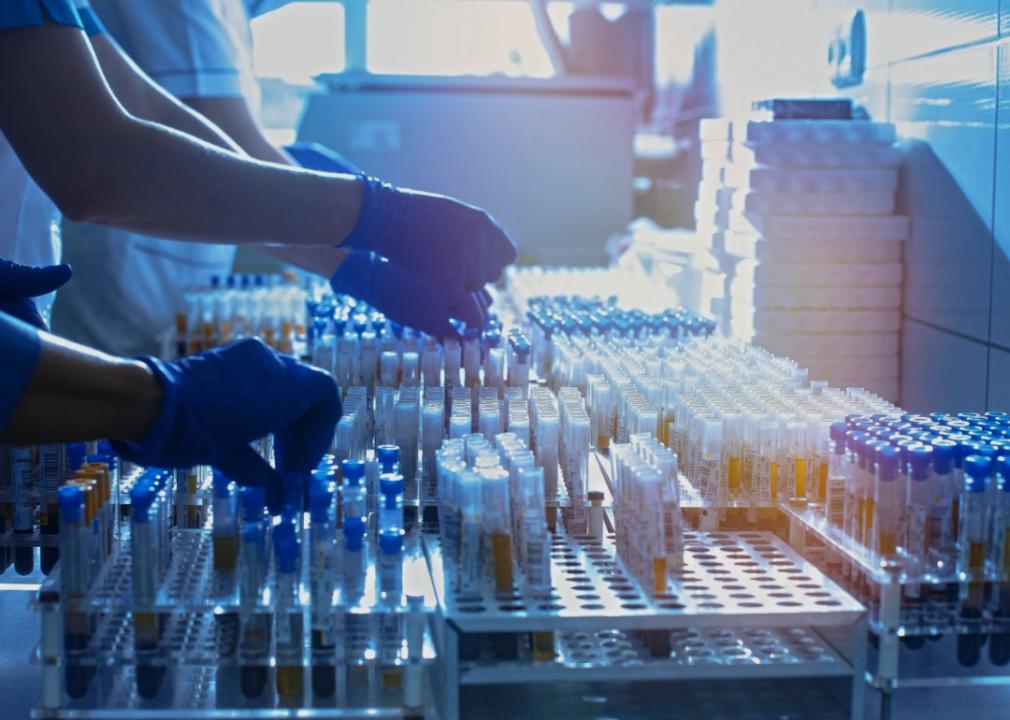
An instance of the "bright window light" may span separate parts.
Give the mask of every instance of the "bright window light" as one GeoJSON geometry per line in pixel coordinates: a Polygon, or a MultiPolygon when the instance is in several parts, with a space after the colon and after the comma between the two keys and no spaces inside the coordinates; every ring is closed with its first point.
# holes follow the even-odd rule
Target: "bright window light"
{"type": "Polygon", "coordinates": [[[369,0],[368,9],[367,67],[373,73],[419,75],[496,75],[543,77],[554,75],[554,71],[537,30],[532,10],[527,3],[510,0],[483,0],[479,2],[459,2],[454,0],[369,0]]]}
{"type": "Polygon", "coordinates": [[[341,72],[345,67],[344,36],[344,9],[341,4],[328,2],[294,2],[257,18],[251,22],[254,46],[254,64],[257,75],[264,78],[278,78],[293,84],[307,84],[315,74],[341,72]]]}

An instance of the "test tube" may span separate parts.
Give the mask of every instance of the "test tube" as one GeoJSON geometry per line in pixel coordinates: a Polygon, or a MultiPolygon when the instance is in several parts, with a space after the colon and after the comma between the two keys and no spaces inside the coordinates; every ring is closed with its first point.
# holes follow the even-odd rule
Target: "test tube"
{"type": "MultiPolygon", "coordinates": [[[[31,497],[33,491],[36,465],[36,449],[32,447],[11,448],[11,495],[13,507],[13,535],[18,536],[31,536],[34,532],[34,503],[31,497]]],[[[30,545],[17,545],[14,549],[14,570],[20,575],[28,575],[34,571],[34,548],[30,545]]]]}
{"type": "Polygon", "coordinates": [[[535,452],[538,464],[544,470],[544,492],[546,507],[546,517],[548,528],[551,532],[555,531],[558,505],[558,451],[560,428],[559,417],[554,411],[540,410],[536,416],[536,445],[535,452]]]}
{"type": "Polygon", "coordinates": [[[956,498],[960,491],[954,488],[954,462],[957,450],[956,444],[942,439],[932,441],[933,453],[933,500],[930,512],[930,518],[928,544],[935,561],[949,572],[954,570],[954,550],[957,536],[953,535],[953,525],[951,514],[956,498]]]}
{"type": "Polygon", "coordinates": [[[212,539],[214,571],[229,572],[236,570],[238,550],[238,525],[236,513],[236,497],[231,482],[227,476],[215,470],[213,478],[214,499],[213,504],[213,527],[212,539]]]}
{"type": "Polygon", "coordinates": [[[424,684],[423,661],[424,629],[423,595],[408,595],[407,600],[408,609],[406,619],[407,663],[404,681],[403,704],[403,713],[405,720],[421,720],[424,716],[424,684]]]}
{"type": "MultiPolygon", "coordinates": [[[[508,485],[509,475],[497,462],[497,455],[493,455],[495,462],[481,463],[477,470],[482,486],[484,513],[485,536],[490,539],[496,588],[497,592],[510,592],[514,586],[513,555],[508,485]]],[[[480,456],[490,458],[492,454],[480,456]]]]}
{"type": "Polygon", "coordinates": [[[992,554],[993,574],[998,582],[992,603],[993,617],[997,626],[996,630],[989,638],[989,658],[991,663],[997,666],[1005,666],[1010,660],[1010,605],[1010,458],[1004,456],[997,461],[998,473],[998,486],[993,510],[992,535],[992,554]]]}
{"type": "Polygon", "coordinates": [[[415,387],[419,384],[420,366],[420,361],[419,354],[414,351],[403,352],[401,360],[401,381],[403,386],[408,387],[415,387]]]}
{"type": "Polygon", "coordinates": [[[157,562],[151,551],[156,547],[156,531],[151,522],[151,506],[155,496],[152,487],[144,482],[134,486],[131,492],[131,569],[134,635],[136,659],[136,682],[138,694],[145,698],[152,698],[158,693],[164,669],[156,664],[160,637],[159,619],[155,611],[154,604],[157,587],[157,562]]]}
{"type": "MultiPolygon", "coordinates": [[[[904,550],[910,564],[910,574],[922,575],[926,569],[928,561],[928,548],[929,518],[933,495],[933,487],[931,467],[933,452],[933,447],[918,443],[907,447],[908,463],[909,467],[907,501],[905,507],[904,550]]],[[[922,586],[917,583],[908,583],[904,589],[905,600],[914,616],[918,616],[921,610],[922,596],[922,586]]]]}
{"type": "Polygon", "coordinates": [[[66,662],[65,680],[67,693],[74,698],[79,698],[86,694],[90,680],[90,669],[83,662],[89,640],[87,615],[82,605],[88,591],[87,574],[87,559],[83,539],[86,531],[83,489],[75,485],[64,485],[58,492],[61,531],[60,540],[61,560],[61,582],[64,608],[63,627],[66,662]]]}
{"type": "Polygon", "coordinates": [[[464,596],[480,598],[482,589],[482,547],[483,523],[482,512],[483,504],[481,480],[472,470],[465,470],[459,474],[458,482],[460,497],[461,518],[460,529],[459,565],[456,575],[456,586],[459,593],[464,596]]]}
{"type": "Polygon", "coordinates": [[[298,538],[294,526],[288,521],[282,521],[273,531],[275,567],[275,608],[274,612],[276,651],[276,688],[280,699],[286,703],[302,698],[303,684],[302,658],[304,641],[303,632],[303,619],[299,598],[298,566],[299,554],[298,538]]]}
{"type": "MultiPolygon", "coordinates": [[[[66,471],[64,459],[64,446],[60,444],[45,444],[38,447],[38,455],[40,499],[40,530],[42,535],[57,535],[59,530],[58,490],[66,471]]],[[[54,547],[41,547],[40,552],[40,564],[42,572],[48,575],[59,558],[59,549],[54,547]]]]}
{"type": "Polygon", "coordinates": [[[446,338],[444,341],[444,381],[447,397],[451,397],[452,390],[460,386],[460,373],[462,358],[460,342],[454,338],[446,338]]]}
{"type": "Polygon", "coordinates": [[[365,654],[371,642],[371,634],[368,628],[369,615],[354,610],[362,601],[364,596],[367,561],[364,524],[358,516],[344,519],[343,530],[344,539],[343,556],[342,599],[345,629],[345,643],[348,647],[355,646],[366,646],[365,654]]]}
{"type": "Polygon", "coordinates": [[[342,505],[342,515],[345,519],[349,517],[367,518],[367,496],[364,482],[365,466],[362,461],[353,459],[346,459],[341,462],[342,474],[342,481],[340,489],[342,505]]]}
{"type": "Polygon", "coordinates": [[[403,589],[403,530],[393,527],[384,527],[379,534],[379,574],[380,596],[386,606],[400,606],[403,589]]]}
{"type": "Polygon", "coordinates": [[[397,473],[385,473],[380,475],[379,481],[380,493],[377,528],[379,533],[385,529],[403,530],[404,526],[404,502],[403,495],[404,483],[403,476],[397,473]]]}
{"type": "MultiPolygon", "coordinates": [[[[437,495],[438,478],[436,470],[436,453],[444,438],[444,410],[441,402],[426,401],[422,409],[422,487],[437,495]]],[[[429,498],[423,498],[426,502],[429,498]]]]}
{"type": "Polygon", "coordinates": [[[249,698],[258,697],[263,692],[267,677],[267,665],[270,641],[270,617],[261,608],[267,571],[267,531],[264,515],[265,493],[263,487],[244,487],[240,494],[243,511],[243,519],[239,549],[239,594],[241,630],[240,649],[241,660],[240,679],[242,694],[249,698]]]}
{"type": "Polygon", "coordinates": [[[878,451],[877,472],[874,492],[875,514],[875,550],[877,554],[886,558],[894,558],[897,553],[899,522],[899,515],[901,511],[902,491],[901,485],[897,482],[899,451],[892,446],[885,446],[878,451]]]}
{"type": "Polygon", "coordinates": [[[588,496],[590,503],[588,519],[588,534],[598,540],[602,541],[604,537],[603,502],[604,498],[604,493],[597,491],[589,491],[588,496]]]}
{"type": "Polygon", "coordinates": [[[480,400],[479,407],[478,432],[488,438],[494,437],[502,431],[502,426],[499,403],[496,399],[480,400]]]}
{"type": "Polygon", "coordinates": [[[337,564],[336,523],[333,492],[326,477],[317,474],[310,485],[309,502],[311,520],[310,531],[310,588],[312,608],[312,690],[316,696],[328,698],[333,696],[336,688],[335,667],[336,635],[332,607],[338,569],[337,564]]]}
{"type": "Polygon", "coordinates": [[[846,465],[845,461],[847,425],[843,422],[830,425],[830,434],[831,450],[828,460],[828,475],[825,493],[825,515],[830,525],[839,530],[844,528],[846,493],[846,465]]]}
{"type": "MultiPolygon", "coordinates": [[[[977,626],[981,621],[986,598],[986,564],[989,539],[989,509],[987,499],[991,460],[983,455],[970,455],[963,460],[964,478],[964,491],[960,506],[959,573],[962,579],[960,617],[961,621],[970,627],[977,626]]],[[[977,630],[961,633],[957,637],[957,657],[960,664],[967,667],[975,666],[980,658],[983,635],[977,630]]]]}
{"type": "Polygon", "coordinates": [[[472,388],[477,387],[481,381],[479,375],[481,360],[480,334],[477,328],[469,327],[464,331],[462,347],[462,358],[465,386],[472,388]]]}
{"type": "Polygon", "coordinates": [[[441,347],[433,340],[429,338],[425,343],[422,358],[422,376],[425,387],[438,387],[441,383],[441,378],[443,363],[441,352],[441,347]]]}

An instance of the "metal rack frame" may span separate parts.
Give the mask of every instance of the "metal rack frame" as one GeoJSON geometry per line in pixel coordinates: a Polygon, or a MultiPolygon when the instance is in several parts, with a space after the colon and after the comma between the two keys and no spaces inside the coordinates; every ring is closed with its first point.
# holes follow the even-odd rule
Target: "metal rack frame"
{"type": "Polygon", "coordinates": [[[866,615],[863,606],[769,532],[685,532],[686,553],[684,567],[673,573],[667,593],[646,593],[615,554],[612,535],[600,540],[586,536],[555,535],[552,539],[552,589],[547,595],[524,590],[499,595],[487,584],[481,597],[460,597],[450,591],[437,538],[425,535],[424,543],[442,611],[435,624],[434,637],[440,661],[434,670],[436,695],[443,719],[459,718],[459,687],[468,684],[569,680],[665,680],[844,676],[852,678],[852,718],[862,718],[864,702],[866,615]],[[555,659],[538,662],[523,654],[515,661],[460,660],[461,634],[521,634],[531,632],[555,632],[555,659]],[[852,628],[857,646],[851,660],[807,626],[852,628]],[[670,633],[673,647],[659,657],[649,657],[639,637],[670,633]]]}
{"type": "MultiPolygon", "coordinates": [[[[826,550],[836,553],[858,568],[862,575],[872,581],[878,599],[874,611],[875,619],[868,619],[867,627],[877,635],[874,662],[866,661],[865,684],[879,694],[879,712],[882,720],[891,718],[893,695],[896,690],[910,689],[997,686],[1010,686],[1010,671],[997,675],[901,676],[902,638],[908,635],[924,635],[922,628],[906,627],[902,619],[902,590],[908,583],[929,584],[960,582],[959,578],[923,577],[906,578],[901,576],[901,567],[878,563],[871,553],[852,547],[834,533],[823,518],[804,507],[782,502],[779,508],[787,519],[789,545],[799,553],[805,555],[811,550],[811,538],[826,550]]],[[[1010,625],[1002,626],[990,623],[984,627],[975,628],[975,632],[1010,632],[1010,625]]],[[[957,635],[959,629],[956,625],[947,629],[946,634],[957,635]]]]}

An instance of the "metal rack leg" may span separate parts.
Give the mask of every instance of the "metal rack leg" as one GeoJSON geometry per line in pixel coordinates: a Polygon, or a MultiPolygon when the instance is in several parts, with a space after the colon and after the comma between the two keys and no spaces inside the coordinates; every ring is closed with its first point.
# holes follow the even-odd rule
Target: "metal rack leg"
{"type": "Polygon", "coordinates": [[[460,715],[459,700],[459,661],[458,632],[443,621],[442,626],[443,642],[439,661],[442,667],[441,673],[442,691],[442,720],[458,720],[460,715]]]}
{"type": "Polygon", "coordinates": [[[851,720],[864,720],[866,713],[866,674],[868,645],[867,640],[868,622],[865,615],[860,621],[854,624],[855,640],[851,662],[852,669],[851,710],[850,714],[851,720]]]}

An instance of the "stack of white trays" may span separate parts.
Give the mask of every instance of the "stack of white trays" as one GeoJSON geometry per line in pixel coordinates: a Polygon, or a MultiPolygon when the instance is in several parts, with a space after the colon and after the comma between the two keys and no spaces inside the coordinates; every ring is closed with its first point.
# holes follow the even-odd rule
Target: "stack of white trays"
{"type": "Polygon", "coordinates": [[[858,120],[751,120],[738,123],[715,119],[701,124],[704,171],[696,210],[699,232],[712,236],[712,245],[734,268],[726,289],[727,330],[778,354],[788,356],[810,370],[810,377],[843,387],[860,385],[895,403],[898,395],[902,264],[902,242],[908,238],[908,218],[895,214],[895,196],[900,155],[892,124],[858,120]]]}

